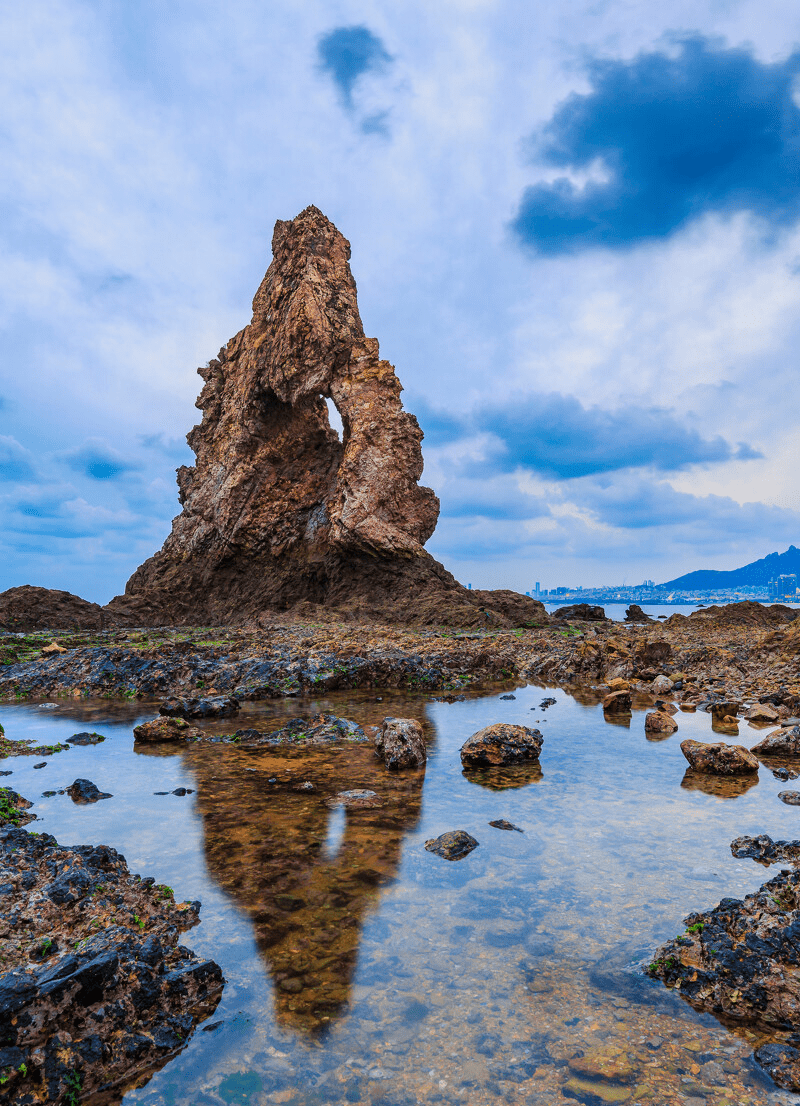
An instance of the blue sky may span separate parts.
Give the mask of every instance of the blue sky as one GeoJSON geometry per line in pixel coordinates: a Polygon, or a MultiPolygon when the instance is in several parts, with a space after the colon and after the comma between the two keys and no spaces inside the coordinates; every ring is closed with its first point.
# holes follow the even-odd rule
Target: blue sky
{"type": "Polygon", "coordinates": [[[520,0],[265,4],[243,0],[121,4],[105,0],[33,0],[0,16],[3,265],[0,271],[0,589],[23,583],[65,588],[104,602],[163,540],[178,509],[174,468],[192,459],[183,437],[196,420],[197,368],[250,319],[250,301],[269,262],[272,225],[315,202],[350,240],[364,326],[394,365],[425,434],[425,480],[441,497],[443,515],[428,548],[466,583],[520,588],[669,578],[699,567],[731,568],[798,541],[800,526],[794,388],[800,333],[800,18],[790,0],[702,0],[655,5],[638,0],[533,6],[520,0]]]}

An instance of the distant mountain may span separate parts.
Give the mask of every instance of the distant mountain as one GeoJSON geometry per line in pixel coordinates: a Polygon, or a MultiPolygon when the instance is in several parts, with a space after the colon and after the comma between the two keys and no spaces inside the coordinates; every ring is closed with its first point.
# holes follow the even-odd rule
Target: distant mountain
{"type": "Polygon", "coordinates": [[[800,578],[800,550],[792,544],[782,555],[775,552],[763,558],[738,569],[729,571],[703,570],[694,571],[660,585],[675,590],[713,590],[755,585],[765,585],[772,579],[781,575],[797,574],[800,578]]]}

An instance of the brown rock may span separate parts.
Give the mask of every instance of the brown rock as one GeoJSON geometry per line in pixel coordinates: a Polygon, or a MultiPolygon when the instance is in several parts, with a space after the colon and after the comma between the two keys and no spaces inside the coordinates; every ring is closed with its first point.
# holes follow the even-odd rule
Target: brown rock
{"type": "Polygon", "coordinates": [[[160,717],[136,726],[133,731],[135,740],[144,743],[158,743],[189,739],[201,738],[203,734],[201,730],[192,726],[181,717],[160,717]]]}
{"type": "Polygon", "coordinates": [[[102,629],[115,625],[115,619],[99,605],[85,600],[69,592],[24,585],[8,589],[0,594],[0,630],[12,632],[29,632],[47,629],[102,629]]]}
{"type": "Polygon", "coordinates": [[[784,728],[773,731],[751,748],[751,752],[759,757],[777,755],[800,756],[800,725],[788,729],[784,728]]]}
{"type": "Polygon", "coordinates": [[[656,733],[669,734],[675,732],[678,728],[678,724],[669,714],[662,711],[656,711],[650,713],[645,716],[645,732],[650,733],[656,733]]]}
{"type": "Polygon", "coordinates": [[[747,721],[763,723],[773,723],[777,722],[780,716],[777,710],[765,703],[766,704],[757,704],[749,708],[745,713],[745,717],[747,721]]]}
{"type": "Polygon", "coordinates": [[[640,606],[636,604],[632,604],[626,609],[624,621],[630,623],[652,623],[654,620],[642,610],[640,606]]]}
{"type": "Polygon", "coordinates": [[[602,704],[604,713],[625,713],[630,712],[632,700],[630,690],[621,690],[613,691],[605,697],[602,704]]]}
{"type": "Polygon", "coordinates": [[[385,717],[375,740],[376,754],[383,759],[387,768],[394,769],[421,767],[426,763],[426,749],[422,726],[416,719],[385,717]]]}
{"type": "Polygon", "coordinates": [[[460,755],[463,765],[467,767],[481,767],[507,765],[530,761],[538,761],[544,738],[538,730],[518,725],[500,723],[486,727],[472,735],[462,746],[460,755]]]}
{"type": "Polygon", "coordinates": [[[757,772],[759,766],[757,758],[741,745],[729,745],[723,742],[706,743],[686,738],[681,744],[681,749],[692,768],[699,772],[725,776],[749,775],[757,772]]]}
{"type": "Polygon", "coordinates": [[[622,691],[626,691],[630,689],[630,685],[628,681],[621,677],[616,677],[607,681],[607,686],[611,692],[622,691]]]}
{"type": "Polygon", "coordinates": [[[710,705],[710,712],[714,718],[724,719],[727,715],[735,719],[741,706],[741,702],[734,700],[721,700],[710,705]]]}
{"type": "Polygon", "coordinates": [[[548,623],[542,603],[514,593],[501,593],[496,610],[491,593],[470,593],[422,548],[435,529],[440,504],[433,492],[417,484],[422,473],[421,432],[415,417],[402,409],[400,384],[390,363],[380,359],[377,339],[365,337],[349,264],[350,244],[318,209],[310,206],[290,222],[277,221],[273,237],[273,261],[254,299],[252,320],[200,373],[206,383],[197,402],[204,417],[187,438],[196,455],[196,465],[177,470],[182,508],[162,549],[138,569],[108,609],[135,624],[228,624],[256,621],[269,611],[329,607],[353,617],[411,622],[501,626],[548,623]],[[343,441],[329,424],[327,399],[338,409],[344,426],[343,441]]]}

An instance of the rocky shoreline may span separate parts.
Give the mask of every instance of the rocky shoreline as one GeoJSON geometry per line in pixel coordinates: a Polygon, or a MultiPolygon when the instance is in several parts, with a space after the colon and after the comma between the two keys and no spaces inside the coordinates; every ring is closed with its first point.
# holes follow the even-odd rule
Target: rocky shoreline
{"type": "Polygon", "coordinates": [[[175,903],[172,889],[130,873],[124,858],[108,845],[63,847],[49,834],[36,834],[12,825],[0,829],[0,1085],[0,1098],[11,1106],[32,1106],[37,1103],[73,1103],[113,1091],[120,1092],[143,1081],[184,1047],[197,1025],[215,1011],[224,983],[222,972],[214,961],[202,961],[178,942],[179,934],[197,923],[200,903],[175,903]]]}

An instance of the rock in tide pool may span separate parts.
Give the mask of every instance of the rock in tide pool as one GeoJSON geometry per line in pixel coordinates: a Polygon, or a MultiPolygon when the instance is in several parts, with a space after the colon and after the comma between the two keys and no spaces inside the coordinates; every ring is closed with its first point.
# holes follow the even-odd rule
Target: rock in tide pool
{"type": "Polygon", "coordinates": [[[382,758],[387,768],[392,769],[414,768],[424,766],[426,762],[426,747],[421,723],[414,719],[385,717],[375,738],[375,754],[382,758]]]}
{"type": "Polygon", "coordinates": [[[36,819],[36,815],[26,813],[34,804],[9,787],[2,787],[0,791],[0,826],[21,826],[36,819]]]}
{"type": "Polygon", "coordinates": [[[102,793],[92,781],[85,779],[76,779],[66,790],[73,802],[78,803],[93,803],[100,800],[114,797],[109,793],[102,793]]]}
{"type": "Polygon", "coordinates": [[[573,1076],[564,1083],[563,1089],[569,1097],[573,1097],[584,1103],[620,1104],[628,1102],[633,1094],[633,1088],[607,1083],[600,1080],[573,1076]]]}
{"type": "Polygon", "coordinates": [[[463,745],[460,752],[462,764],[466,767],[484,767],[509,765],[530,761],[538,761],[543,743],[543,736],[538,730],[518,725],[499,723],[484,728],[471,736],[463,745]]]}
{"type": "Polygon", "coordinates": [[[446,832],[435,839],[430,839],[425,842],[425,849],[445,859],[452,861],[458,860],[468,855],[479,845],[478,841],[468,833],[462,830],[446,832]]]}
{"type": "Polygon", "coordinates": [[[706,743],[686,738],[681,744],[681,750],[692,768],[698,772],[724,776],[738,776],[758,773],[759,764],[757,758],[743,746],[726,744],[722,742],[706,743]]]}
{"type": "Polygon", "coordinates": [[[134,727],[134,740],[144,743],[160,743],[191,739],[199,739],[204,736],[202,731],[190,725],[185,719],[178,717],[160,717],[134,727]]]}
{"type": "Polygon", "coordinates": [[[631,711],[632,699],[630,691],[626,689],[622,689],[613,691],[604,698],[602,705],[604,713],[628,713],[631,711]]]}
{"type": "Polygon", "coordinates": [[[68,743],[72,745],[85,746],[93,745],[101,743],[105,741],[105,737],[99,734],[92,732],[80,732],[66,739],[68,743]]]}
{"type": "Polygon", "coordinates": [[[63,847],[49,834],[33,835],[19,828],[0,830],[0,880],[5,892],[0,929],[6,955],[0,974],[3,1036],[0,1060],[4,1082],[1,1099],[9,1106],[77,1102],[70,1075],[80,1073],[80,1102],[93,1101],[101,1088],[135,1080],[156,1069],[183,1048],[199,1022],[210,1016],[218,1002],[225,979],[214,961],[200,959],[178,942],[180,932],[198,923],[199,903],[176,904],[169,889],[130,874],[123,857],[108,845],[63,847]]]}
{"type": "Polygon", "coordinates": [[[229,717],[239,712],[240,706],[239,700],[232,696],[218,696],[206,698],[179,698],[166,700],[159,708],[159,712],[162,716],[187,718],[204,718],[229,717]]]}
{"type": "Polygon", "coordinates": [[[632,604],[626,609],[624,621],[630,623],[651,623],[655,621],[644,612],[640,606],[636,604],[632,604]]]}
{"type": "Polygon", "coordinates": [[[752,1027],[756,1034],[770,1043],[759,1048],[754,1057],[768,1072],[779,1071],[780,1086],[800,1091],[800,1065],[797,1054],[779,1055],[780,1038],[788,1031],[800,1032],[800,1004],[797,997],[797,934],[800,929],[800,870],[795,867],[782,872],[745,899],[725,898],[713,909],[685,917],[686,932],[659,948],[647,972],[678,991],[695,1010],[712,1013],[719,1018],[752,1027]]]}
{"type": "Polygon", "coordinates": [[[767,757],[775,755],[800,756],[800,726],[796,725],[790,728],[776,730],[771,732],[755,745],[751,747],[751,752],[759,757],[767,757]]]}
{"type": "Polygon", "coordinates": [[[488,824],[492,827],[507,831],[516,831],[521,833],[525,832],[521,828],[508,821],[505,819],[499,819],[488,822],[488,824]]]}
{"type": "Polygon", "coordinates": [[[754,837],[750,836],[743,836],[735,838],[730,845],[732,855],[737,858],[750,858],[768,864],[787,861],[792,862],[800,860],[800,841],[773,841],[769,835],[763,834],[754,837]]]}
{"type": "Polygon", "coordinates": [[[761,1068],[766,1071],[775,1084],[782,1088],[797,1091],[800,1087],[800,1050],[786,1043],[772,1042],[763,1045],[755,1051],[754,1058],[761,1068]]]}
{"type": "Polygon", "coordinates": [[[376,792],[366,789],[355,789],[340,792],[327,802],[330,807],[342,806],[348,809],[372,809],[380,807],[384,804],[376,792]]]}
{"type": "Polygon", "coordinates": [[[675,732],[678,728],[678,724],[671,715],[663,711],[655,711],[645,715],[644,727],[646,733],[664,734],[667,735],[675,732]]]}
{"type": "Polygon", "coordinates": [[[787,805],[800,806],[800,791],[792,790],[785,790],[778,793],[778,798],[787,805]]]}
{"type": "Polygon", "coordinates": [[[746,720],[751,722],[768,724],[777,722],[780,716],[777,710],[768,704],[764,703],[754,705],[747,710],[745,714],[746,720]]]}
{"type": "Polygon", "coordinates": [[[279,730],[260,734],[256,731],[237,731],[237,735],[257,733],[256,737],[251,737],[241,740],[240,748],[252,750],[273,746],[305,746],[326,745],[340,743],[366,743],[368,738],[362,727],[356,722],[327,713],[321,712],[307,721],[301,718],[292,719],[286,726],[279,730]]]}

